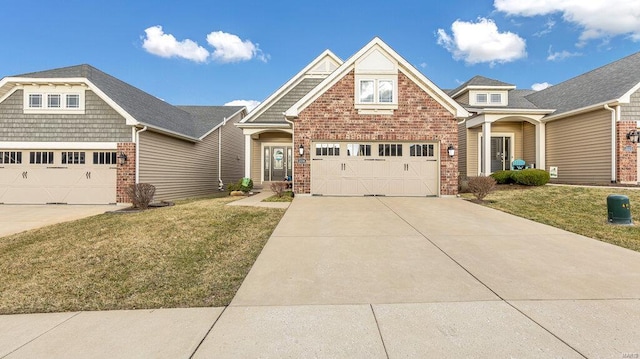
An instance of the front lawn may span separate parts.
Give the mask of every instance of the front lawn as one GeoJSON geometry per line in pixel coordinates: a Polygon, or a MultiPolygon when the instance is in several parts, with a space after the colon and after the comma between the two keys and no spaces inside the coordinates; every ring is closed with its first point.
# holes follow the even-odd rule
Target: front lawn
{"type": "MultiPolygon", "coordinates": [[[[520,187],[512,190],[508,189],[495,191],[485,198],[485,205],[509,213],[576,233],[637,251],[640,251],[640,190],[627,189],[595,188],[560,186],[552,186],[548,185],[539,187],[520,187]],[[632,217],[636,226],[628,226],[612,225],[607,223],[607,206],[606,199],[609,194],[621,194],[629,197],[632,217]]],[[[473,198],[465,193],[464,198],[473,198]]]]}
{"type": "Polygon", "coordinates": [[[232,198],[227,197],[191,201],[138,213],[105,214],[0,238],[0,314],[21,313],[177,307],[218,306],[228,305],[283,214],[285,210],[250,207],[225,206],[232,198]]]}

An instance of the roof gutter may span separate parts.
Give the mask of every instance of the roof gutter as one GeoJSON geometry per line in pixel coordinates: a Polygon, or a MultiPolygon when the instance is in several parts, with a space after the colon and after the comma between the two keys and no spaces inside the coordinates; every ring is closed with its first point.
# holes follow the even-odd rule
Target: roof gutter
{"type": "Polygon", "coordinates": [[[135,183],[138,184],[139,182],[139,172],[140,160],[139,162],[140,154],[140,133],[147,131],[148,127],[144,125],[144,128],[136,132],[135,142],[136,146],[136,155],[135,162],[136,160],[135,167],[135,183]]]}
{"type": "Polygon", "coordinates": [[[604,109],[605,109],[611,112],[611,183],[617,183],[616,170],[616,163],[617,159],[616,152],[616,123],[618,119],[619,111],[618,112],[619,106],[614,107],[616,108],[611,108],[608,104],[604,104],[604,109]]]}

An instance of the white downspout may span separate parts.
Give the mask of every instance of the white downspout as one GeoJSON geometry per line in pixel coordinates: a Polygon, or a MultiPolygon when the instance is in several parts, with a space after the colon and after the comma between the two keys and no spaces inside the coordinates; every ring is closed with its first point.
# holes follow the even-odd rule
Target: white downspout
{"type": "Polygon", "coordinates": [[[617,183],[616,170],[616,159],[617,161],[616,150],[617,144],[616,140],[616,136],[617,128],[616,130],[617,113],[616,109],[609,107],[607,103],[603,107],[611,112],[611,144],[612,142],[611,151],[611,158],[612,162],[611,167],[611,183],[617,183]]]}
{"type": "Polygon", "coordinates": [[[144,132],[148,129],[147,126],[143,126],[145,127],[139,131],[136,132],[136,137],[135,141],[136,147],[136,156],[135,161],[136,159],[135,174],[135,183],[138,184],[139,182],[140,154],[140,133],[144,132]]]}
{"type": "Polygon", "coordinates": [[[223,181],[221,179],[221,160],[222,140],[222,127],[226,125],[227,118],[225,116],[222,123],[222,125],[218,130],[219,137],[218,146],[218,174],[219,190],[222,190],[224,185],[223,181]]]}

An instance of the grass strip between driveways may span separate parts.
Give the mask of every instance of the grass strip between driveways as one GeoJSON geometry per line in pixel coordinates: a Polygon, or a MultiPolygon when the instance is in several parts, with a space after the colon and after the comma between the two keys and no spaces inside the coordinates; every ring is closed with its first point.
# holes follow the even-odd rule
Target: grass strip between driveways
{"type": "MultiPolygon", "coordinates": [[[[547,186],[538,187],[498,190],[486,197],[485,205],[509,213],[589,237],[640,252],[640,190],[564,186],[547,186]],[[608,194],[621,194],[629,197],[632,218],[635,226],[612,225],[607,223],[607,198],[608,194]]],[[[473,198],[468,194],[464,194],[465,198],[473,198]]]]}
{"type": "Polygon", "coordinates": [[[222,306],[229,304],[264,245],[284,213],[282,209],[230,206],[224,205],[236,198],[218,198],[181,202],[172,207],[159,208],[137,213],[113,214],[109,213],[0,238],[0,314],[21,313],[177,307],[222,306]]]}

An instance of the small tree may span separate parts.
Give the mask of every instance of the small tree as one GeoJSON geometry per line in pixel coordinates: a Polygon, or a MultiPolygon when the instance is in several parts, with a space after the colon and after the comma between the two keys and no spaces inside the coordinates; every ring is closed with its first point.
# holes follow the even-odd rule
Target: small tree
{"type": "Polygon", "coordinates": [[[470,192],[476,197],[478,201],[483,201],[484,198],[493,191],[496,185],[496,180],[489,176],[482,176],[478,177],[473,177],[469,178],[468,183],[468,187],[470,192]]]}
{"type": "Polygon", "coordinates": [[[141,210],[147,209],[152,200],[155,193],[155,186],[147,183],[140,183],[131,185],[127,189],[127,194],[131,200],[134,208],[143,209],[141,210]]]}
{"type": "Polygon", "coordinates": [[[272,182],[270,185],[271,190],[275,193],[278,198],[280,198],[283,196],[285,191],[288,187],[288,183],[283,181],[280,181],[276,182],[272,182]]]}

